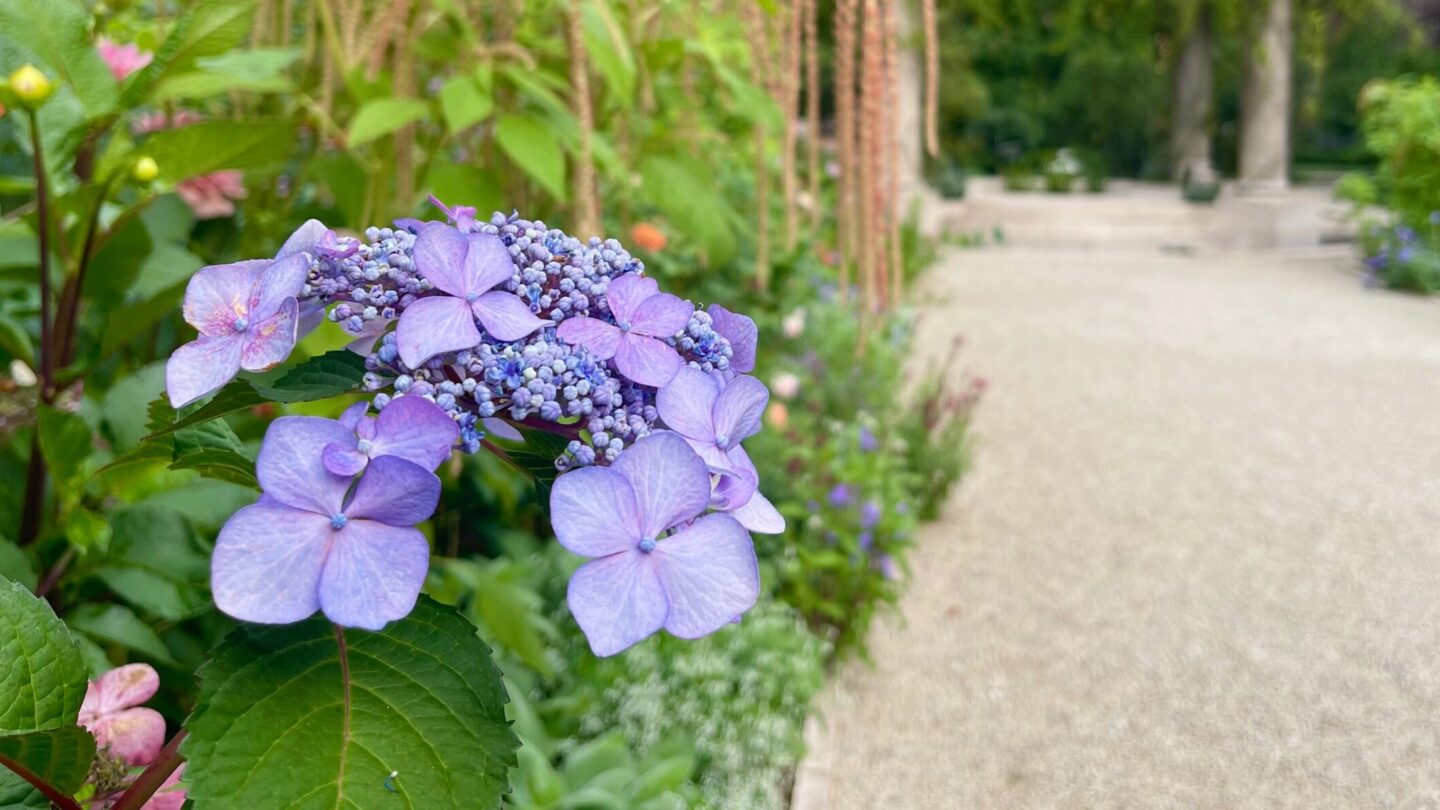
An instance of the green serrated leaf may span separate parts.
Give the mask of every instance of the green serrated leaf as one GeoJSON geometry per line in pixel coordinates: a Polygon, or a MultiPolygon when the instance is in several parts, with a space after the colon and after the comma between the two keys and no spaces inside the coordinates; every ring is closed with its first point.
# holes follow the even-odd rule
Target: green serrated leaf
{"type": "Polygon", "coordinates": [[[90,732],[79,726],[72,726],[22,733],[0,733],[0,768],[18,766],[65,793],[72,793],[84,783],[96,751],[95,740],[90,732]]]}
{"type": "Polygon", "coordinates": [[[513,163],[559,201],[564,202],[567,198],[565,157],[561,144],[554,131],[539,119],[527,115],[514,114],[502,116],[498,121],[495,130],[495,139],[500,148],[513,163]]]}
{"type": "Polygon", "coordinates": [[[344,630],[347,655],[342,663],[334,627],[319,617],[298,624],[275,627],[245,625],[229,636],[200,670],[200,697],[182,751],[188,761],[189,797],[203,808],[289,807],[302,795],[312,806],[374,808],[417,806],[429,809],[495,807],[506,790],[518,742],[504,719],[505,689],[487,648],[454,610],[422,597],[411,615],[379,632],[344,630]]]}
{"type": "Polygon", "coordinates": [[[524,439],[523,444],[502,440],[494,441],[521,470],[534,480],[542,504],[548,504],[550,488],[559,474],[554,461],[567,450],[568,440],[563,436],[527,427],[514,426],[524,439]]]}
{"type": "Polygon", "coordinates": [[[259,120],[237,121],[218,120],[194,124],[175,129],[163,130],[150,135],[140,147],[141,153],[156,160],[163,178],[174,183],[223,169],[245,169],[282,162],[293,153],[296,135],[293,122],[259,120]]]}
{"type": "Polygon", "coordinates": [[[359,388],[365,372],[363,356],[343,349],[326,353],[309,359],[287,372],[271,385],[253,384],[256,391],[269,400],[285,403],[314,401],[352,392],[359,388]]]}
{"type": "Polygon", "coordinates": [[[117,644],[161,663],[175,665],[168,648],[154,630],[127,607],[117,604],[101,605],[92,603],[80,606],[67,614],[67,622],[74,629],[100,642],[117,644]]]}
{"type": "Polygon", "coordinates": [[[0,580],[0,732],[21,732],[64,727],[75,724],[86,689],[86,671],[76,642],[48,604],[17,582],[0,580]]]}
{"type": "Polygon", "coordinates": [[[406,125],[428,116],[429,107],[422,101],[411,99],[381,98],[367,102],[358,110],[350,125],[348,137],[349,146],[356,147],[385,136],[406,125]]]}
{"type": "Polygon", "coordinates": [[[252,461],[237,452],[220,448],[213,448],[188,453],[175,459],[169,468],[176,470],[191,469],[206,477],[250,487],[259,490],[259,485],[252,461]]]}

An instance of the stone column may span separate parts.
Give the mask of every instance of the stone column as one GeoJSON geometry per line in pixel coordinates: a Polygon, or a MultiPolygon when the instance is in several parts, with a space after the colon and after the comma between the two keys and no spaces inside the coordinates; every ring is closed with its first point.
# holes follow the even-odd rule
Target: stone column
{"type": "Polygon", "coordinates": [[[1263,194],[1283,190],[1288,186],[1289,175],[1293,37],[1292,0],[1270,0],[1261,27],[1246,53],[1241,103],[1239,158],[1239,192],[1249,194],[1263,194]]]}
{"type": "Polygon", "coordinates": [[[1214,181],[1211,146],[1211,127],[1213,96],[1213,44],[1208,10],[1201,9],[1185,42],[1175,69],[1173,91],[1172,170],[1175,181],[1183,181],[1188,174],[1192,181],[1207,183],[1214,181]]]}

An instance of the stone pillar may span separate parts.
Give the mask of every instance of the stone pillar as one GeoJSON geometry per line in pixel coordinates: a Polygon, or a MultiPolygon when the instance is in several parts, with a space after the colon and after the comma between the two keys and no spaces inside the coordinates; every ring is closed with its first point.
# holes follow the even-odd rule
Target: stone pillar
{"type": "Polygon", "coordinates": [[[1173,179],[1182,181],[1188,176],[1193,182],[1208,183],[1215,179],[1211,148],[1211,127],[1213,96],[1213,43],[1208,10],[1201,9],[1185,42],[1175,69],[1173,91],[1172,165],[1173,179]]]}
{"type": "Polygon", "coordinates": [[[1246,53],[1241,100],[1239,159],[1239,192],[1247,194],[1263,194],[1283,190],[1288,186],[1289,176],[1293,33],[1292,0],[1270,0],[1261,27],[1246,53]]]}

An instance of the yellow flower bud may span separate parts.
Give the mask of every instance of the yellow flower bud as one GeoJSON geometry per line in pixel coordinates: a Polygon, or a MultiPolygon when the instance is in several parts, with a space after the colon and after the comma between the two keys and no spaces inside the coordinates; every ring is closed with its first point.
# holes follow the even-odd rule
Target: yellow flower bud
{"type": "Polygon", "coordinates": [[[158,165],[154,159],[145,155],[137,160],[132,170],[132,177],[137,181],[143,183],[147,183],[154,180],[159,175],[159,169],[158,165]]]}
{"type": "Polygon", "coordinates": [[[29,109],[37,109],[53,94],[54,86],[44,73],[31,64],[25,64],[12,73],[8,80],[8,86],[11,93],[18,102],[29,109]]]}

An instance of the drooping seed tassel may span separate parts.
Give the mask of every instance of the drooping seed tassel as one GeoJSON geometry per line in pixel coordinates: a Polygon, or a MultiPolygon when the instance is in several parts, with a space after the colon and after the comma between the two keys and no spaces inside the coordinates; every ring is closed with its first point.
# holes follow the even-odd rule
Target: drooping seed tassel
{"type": "Polygon", "coordinates": [[[848,300],[850,289],[850,268],[858,265],[860,253],[858,202],[859,161],[858,157],[856,115],[856,0],[837,0],[835,14],[836,75],[834,81],[836,121],[837,162],[839,167],[837,195],[837,234],[839,246],[839,281],[841,300],[848,300]]]}
{"type": "MultiPolygon", "coordinates": [[[[756,234],[756,287],[764,291],[768,286],[770,272],[769,261],[769,170],[766,149],[768,140],[765,126],[762,120],[757,118],[753,125],[754,135],[757,223],[756,234]]],[[[764,13],[757,4],[749,3],[746,7],[746,20],[750,41],[750,72],[752,83],[759,88],[773,89],[773,85],[767,82],[770,46],[766,23],[763,18],[764,13]]]]}
{"type": "Polygon", "coordinates": [[[880,197],[881,181],[881,124],[884,111],[881,102],[887,95],[884,85],[884,56],[885,42],[879,0],[865,0],[862,18],[860,88],[861,110],[859,125],[860,149],[860,201],[858,208],[861,247],[860,264],[866,314],[878,312],[882,290],[884,252],[880,244],[881,235],[885,232],[882,222],[883,214],[880,197]]]}
{"type": "Polygon", "coordinates": [[[898,112],[900,104],[898,13],[897,0],[882,0],[882,18],[885,28],[885,77],[891,121],[885,128],[886,141],[882,156],[886,171],[885,201],[884,205],[886,230],[885,237],[888,243],[889,289],[887,300],[891,307],[898,307],[903,289],[903,259],[900,233],[904,202],[901,192],[902,162],[906,157],[901,153],[898,112]]]}
{"type": "Polygon", "coordinates": [[[782,24],[784,51],[781,55],[784,67],[782,108],[784,119],[782,150],[782,183],[784,202],[785,245],[787,249],[793,249],[798,237],[798,214],[797,205],[798,183],[797,160],[797,130],[801,67],[800,51],[803,22],[803,0],[789,0],[788,21],[782,24]]]}
{"type": "Polygon", "coordinates": [[[940,65],[937,18],[935,0],[921,0],[922,19],[925,53],[925,139],[927,151],[932,158],[938,158],[940,154],[938,134],[938,97],[940,73],[940,65]]]}
{"type": "Polygon", "coordinates": [[[593,158],[593,135],[594,125],[589,83],[588,55],[584,43],[582,9],[579,0],[571,0],[567,21],[567,44],[569,51],[569,72],[572,109],[579,127],[579,148],[575,163],[573,196],[574,200],[574,231],[582,240],[601,235],[598,217],[598,206],[593,158]]]}
{"type": "Polygon", "coordinates": [[[803,0],[805,21],[804,29],[805,35],[806,86],[807,154],[808,161],[807,174],[812,229],[818,231],[821,224],[822,209],[820,192],[821,170],[821,104],[820,49],[818,37],[818,0],[803,0]]]}

